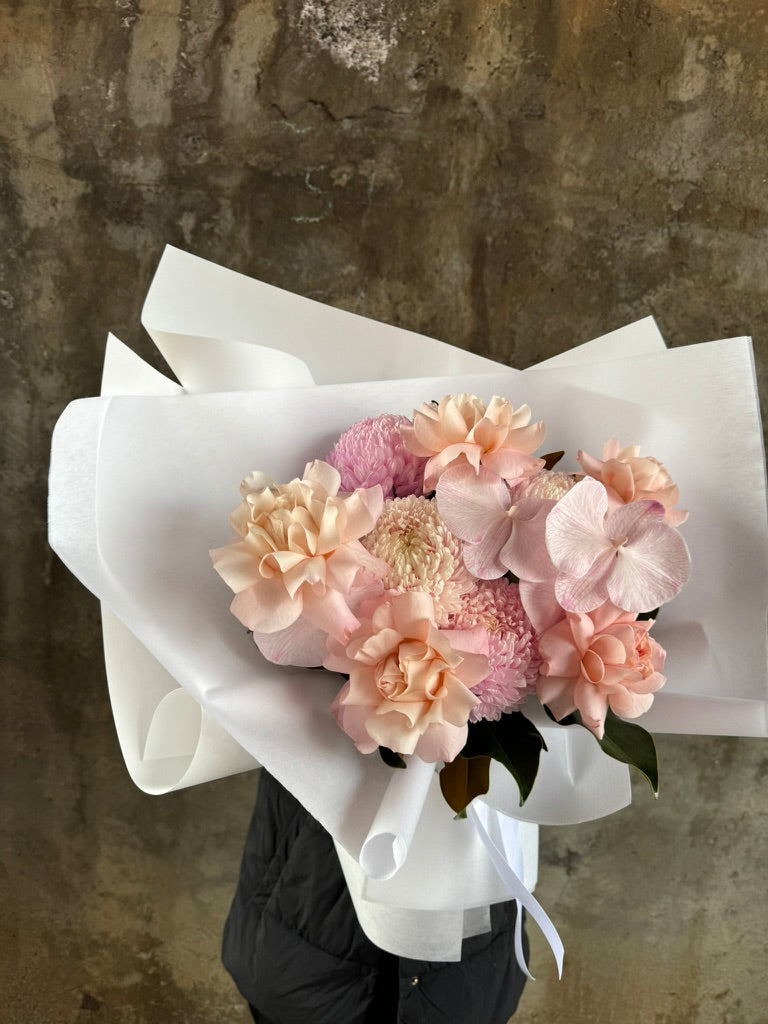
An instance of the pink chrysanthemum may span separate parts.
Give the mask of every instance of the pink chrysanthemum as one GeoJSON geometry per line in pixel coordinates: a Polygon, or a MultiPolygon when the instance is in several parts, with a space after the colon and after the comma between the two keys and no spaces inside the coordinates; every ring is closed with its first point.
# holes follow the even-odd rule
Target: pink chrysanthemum
{"type": "Polygon", "coordinates": [[[448,616],[462,608],[462,596],[473,588],[474,579],[463,564],[461,541],[452,534],[439,515],[434,501],[422,496],[408,496],[387,501],[373,529],[362,541],[367,550],[389,565],[389,573],[381,580],[385,589],[400,591],[424,591],[434,597],[436,621],[441,627],[447,624],[448,616]]]}
{"type": "Polygon", "coordinates": [[[535,632],[522,606],[517,586],[509,583],[504,579],[489,581],[478,581],[476,588],[463,598],[461,612],[451,617],[451,626],[459,630],[481,626],[488,632],[489,642],[488,657],[492,672],[481,682],[471,689],[481,702],[470,711],[470,721],[475,722],[483,719],[498,720],[502,714],[514,710],[535,687],[539,674],[540,661],[535,632]]]}
{"type": "Polygon", "coordinates": [[[400,497],[422,493],[424,469],[427,460],[408,451],[405,446],[399,428],[404,425],[411,426],[411,421],[405,416],[386,414],[356,422],[341,435],[326,460],[339,471],[341,478],[341,490],[350,492],[356,489],[380,485],[386,497],[400,497]]]}

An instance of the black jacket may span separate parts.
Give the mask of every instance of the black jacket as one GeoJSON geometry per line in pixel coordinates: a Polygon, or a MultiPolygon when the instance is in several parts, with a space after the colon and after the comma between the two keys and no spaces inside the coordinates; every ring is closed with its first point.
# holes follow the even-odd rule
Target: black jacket
{"type": "Polygon", "coordinates": [[[250,1004],[257,1024],[505,1024],[516,1008],[526,979],[514,959],[514,902],[491,907],[492,932],[464,940],[462,960],[457,963],[422,962],[400,958],[376,948],[361,931],[330,836],[275,779],[262,769],[256,805],[246,841],[239,882],[224,930],[222,959],[240,991],[250,1004]]]}

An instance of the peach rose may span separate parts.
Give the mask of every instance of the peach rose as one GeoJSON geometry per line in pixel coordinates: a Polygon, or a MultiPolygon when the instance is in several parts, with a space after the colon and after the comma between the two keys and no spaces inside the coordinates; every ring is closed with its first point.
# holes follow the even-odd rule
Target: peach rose
{"type": "Polygon", "coordinates": [[[441,474],[449,465],[470,464],[477,472],[481,464],[504,480],[516,480],[529,476],[543,468],[545,462],[530,455],[544,440],[545,428],[543,423],[530,424],[531,412],[526,404],[515,410],[506,399],[494,396],[487,408],[479,398],[468,393],[444,397],[438,404],[426,403],[414,412],[413,426],[400,426],[406,448],[414,454],[428,459],[425,467],[424,492],[433,491],[441,474]]]}
{"type": "Polygon", "coordinates": [[[349,682],[343,687],[332,706],[338,725],[352,738],[361,753],[371,753],[379,744],[405,755],[415,753],[426,762],[452,761],[466,743],[469,713],[479,702],[470,689],[488,676],[487,635],[482,628],[459,631],[439,630],[434,623],[434,603],[430,594],[411,591],[387,594],[361,614],[361,626],[343,643],[329,637],[324,668],[349,675],[349,682]]]}
{"type": "Polygon", "coordinates": [[[236,595],[230,609],[246,627],[258,633],[272,634],[291,626],[302,615],[315,627],[341,638],[360,625],[347,600],[362,573],[380,577],[387,572],[387,565],[371,555],[358,540],[372,529],[383,507],[383,494],[378,486],[339,496],[340,475],[335,468],[318,460],[306,466],[304,477],[279,486],[262,474],[254,474],[241,483],[242,502],[229,519],[242,540],[210,552],[215,568],[236,595]]]}
{"type": "Polygon", "coordinates": [[[611,438],[604,445],[602,462],[583,451],[579,451],[577,457],[585,473],[603,483],[614,506],[618,503],[624,504],[646,499],[658,501],[665,507],[665,522],[675,527],[683,523],[688,517],[688,512],[673,508],[679,500],[679,491],[663,464],[653,457],[640,457],[640,448],[637,444],[623,447],[617,439],[611,438]]]}
{"type": "Polygon", "coordinates": [[[558,720],[576,710],[580,712],[583,723],[601,739],[604,734],[604,722],[608,707],[622,718],[634,718],[648,710],[653,700],[652,694],[663,686],[666,680],[662,673],[666,653],[648,634],[652,621],[635,621],[633,614],[622,611],[609,602],[587,614],[568,613],[564,619],[543,633],[539,640],[539,652],[542,662],[537,690],[540,701],[548,706],[558,720]]]}

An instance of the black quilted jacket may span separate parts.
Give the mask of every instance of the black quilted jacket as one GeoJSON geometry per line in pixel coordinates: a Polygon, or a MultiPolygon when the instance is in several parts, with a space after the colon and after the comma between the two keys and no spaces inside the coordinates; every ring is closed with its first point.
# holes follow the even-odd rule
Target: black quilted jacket
{"type": "Polygon", "coordinates": [[[513,947],[515,907],[513,902],[492,907],[492,932],[465,940],[461,963],[422,962],[395,957],[376,948],[360,930],[330,836],[276,780],[262,769],[257,801],[246,842],[239,882],[224,931],[222,960],[251,1007],[256,1024],[505,1024],[516,1008],[526,979],[515,962],[513,947]]]}

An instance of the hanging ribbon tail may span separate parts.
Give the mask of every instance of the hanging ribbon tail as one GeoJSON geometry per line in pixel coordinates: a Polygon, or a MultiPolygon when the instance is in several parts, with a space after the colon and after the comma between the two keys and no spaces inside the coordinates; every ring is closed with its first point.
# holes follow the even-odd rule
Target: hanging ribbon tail
{"type": "Polygon", "coordinates": [[[517,838],[518,824],[516,820],[501,814],[477,799],[467,807],[467,817],[474,825],[497,872],[507,885],[511,897],[515,899],[518,909],[515,933],[515,953],[518,964],[529,979],[535,980],[526,963],[522,940],[522,915],[519,908],[524,908],[538,925],[552,951],[557,966],[558,977],[562,978],[564,946],[553,923],[540,904],[525,886],[516,872],[513,865],[522,873],[520,862],[520,847],[517,838]]]}

